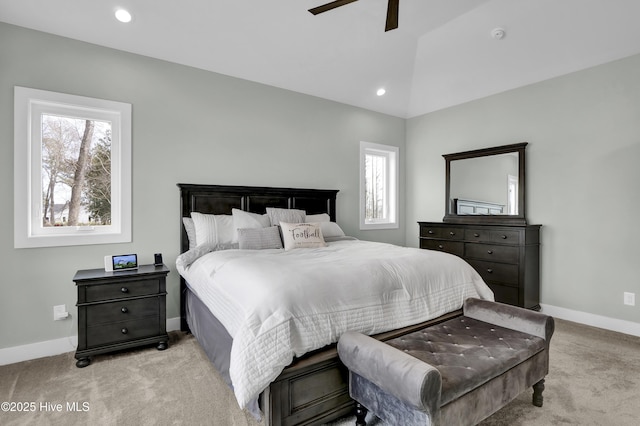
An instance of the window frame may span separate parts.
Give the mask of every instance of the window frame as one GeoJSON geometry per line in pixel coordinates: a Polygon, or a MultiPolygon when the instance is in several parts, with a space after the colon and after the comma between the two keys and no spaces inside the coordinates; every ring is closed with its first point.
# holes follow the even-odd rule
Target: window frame
{"type": "Polygon", "coordinates": [[[382,144],[360,141],[360,201],[359,224],[360,230],[393,229],[399,229],[399,147],[382,144]],[[386,157],[385,177],[386,177],[384,196],[385,200],[385,207],[388,213],[386,218],[382,220],[370,221],[366,219],[366,198],[365,159],[367,155],[378,155],[386,157]]]}
{"type": "Polygon", "coordinates": [[[14,248],[51,247],[132,242],[131,162],[131,104],[16,86],[14,90],[14,248]],[[40,117],[42,113],[54,115],[63,115],[98,121],[110,121],[112,126],[111,131],[111,224],[98,226],[52,227],[46,229],[41,226],[42,220],[42,159],[41,121],[40,117]]]}

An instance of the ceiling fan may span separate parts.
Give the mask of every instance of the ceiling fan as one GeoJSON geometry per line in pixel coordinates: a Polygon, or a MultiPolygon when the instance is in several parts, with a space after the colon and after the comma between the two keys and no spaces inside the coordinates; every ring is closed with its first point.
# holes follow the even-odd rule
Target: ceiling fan
{"type": "MultiPolygon", "coordinates": [[[[385,31],[389,31],[398,28],[398,22],[399,0],[388,0],[388,5],[386,21],[385,31]]],[[[358,0],[336,0],[329,3],[310,9],[308,10],[314,15],[316,15],[356,1],[358,0]]]]}

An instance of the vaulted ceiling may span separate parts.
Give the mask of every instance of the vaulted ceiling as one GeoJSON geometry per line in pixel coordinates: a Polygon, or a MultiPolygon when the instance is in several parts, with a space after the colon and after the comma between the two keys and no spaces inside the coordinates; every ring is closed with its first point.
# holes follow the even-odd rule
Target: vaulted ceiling
{"type": "Polygon", "coordinates": [[[307,10],[331,1],[329,0],[0,0],[0,21],[113,48],[182,64],[340,102],[404,118],[412,117],[632,55],[640,52],[640,0],[400,0],[398,29],[384,32],[388,0],[360,0],[315,16],[307,10]],[[113,16],[118,7],[127,8],[134,18],[127,24],[119,22],[113,16]],[[492,30],[502,28],[505,34],[502,39],[493,38],[492,30]],[[379,88],[387,89],[384,96],[375,95],[379,88]]]}

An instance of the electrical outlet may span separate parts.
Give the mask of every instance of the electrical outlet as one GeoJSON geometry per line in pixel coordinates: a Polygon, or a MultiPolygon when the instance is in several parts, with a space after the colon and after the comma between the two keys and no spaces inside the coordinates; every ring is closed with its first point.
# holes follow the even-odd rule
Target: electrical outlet
{"type": "Polygon", "coordinates": [[[54,321],[66,319],[69,315],[66,309],[66,305],[57,305],[53,307],[53,317],[54,321]]]}
{"type": "Polygon", "coordinates": [[[624,292],[624,304],[626,305],[635,306],[635,293],[628,292],[624,292]]]}

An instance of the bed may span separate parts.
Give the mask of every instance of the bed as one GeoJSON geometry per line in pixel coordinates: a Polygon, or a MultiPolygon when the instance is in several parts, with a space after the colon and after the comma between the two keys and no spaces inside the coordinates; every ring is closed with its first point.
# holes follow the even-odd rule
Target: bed
{"type": "MultiPolygon", "coordinates": [[[[426,255],[426,250],[404,249],[379,243],[366,243],[348,237],[334,236],[325,246],[307,250],[215,250],[200,246],[194,248],[192,233],[191,245],[184,218],[199,218],[198,213],[208,215],[225,215],[224,220],[233,213],[263,215],[270,208],[284,211],[304,211],[308,217],[326,217],[327,221],[335,223],[337,190],[181,184],[181,255],[176,263],[181,274],[181,329],[192,331],[209,358],[234,391],[240,405],[257,416],[264,416],[265,425],[319,424],[347,415],[353,410],[353,403],[348,396],[347,371],[338,360],[334,343],[340,333],[355,326],[372,332],[380,341],[396,337],[461,314],[459,309],[465,297],[493,298],[492,294],[473,269],[454,256],[433,252],[434,256],[447,256],[436,259],[443,263],[452,263],[450,274],[464,274],[464,281],[469,281],[460,290],[451,290],[455,286],[441,285],[442,291],[449,294],[445,307],[439,307],[436,316],[417,321],[408,315],[397,324],[388,322],[387,310],[379,314],[385,326],[370,324],[371,309],[366,301],[349,309],[334,309],[341,320],[327,320],[330,333],[318,340],[312,325],[308,334],[297,334],[301,327],[297,316],[283,318],[279,310],[275,316],[281,321],[267,326],[261,323],[250,328],[233,322],[239,311],[230,309],[238,303],[228,295],[237,291],[254,297],[246,297],[248,305],[252,299],[265,301],[256,305],[260,314],[251,313],[251,318],[262,315],[262,311],[273,305],[276,310],[280,296],[270,297],[270,291],[256,295],[236,283],[262,279],[263,270],[278,275],[272,259],[277,256],[278,262],[296,262],[304,257],[305,268],[313,268],[315,263],[333,264],[340,258],[369,250],[373,253],[384,251],[387,257],[398,258],[399,266],[405,257],[426,255]],[[231,265],[241,265],[234,273],[242,273],[242,279],[231,280],[231,285],[208,286],[204,280],[209,270],[216,270],[216,279],[225,276],[231,265]],[[263,355],[270,363],[272,358],[277,358],[273,368],[261,364],[263,355]],[[266,346],[255,346],[268,343],[271,335],[262,333],[263,328],[272,332],[273,342],[266,346]],[[290,344],[291,348],[273,343],[282,341],[290,344]],[[365,319],[365,326],[352,318],[365,319]],[[218,300],[221,306],[211,306],[218,300]],[[244,354],[239,363],[238,353],[244,354]],[[262,375],[252,376],[254,370],[262,375]],[[220,286],[223,292],[214,293],[220,286]],[[267,370],[271,376],[261,374],[267,370]]],[[[406,305],[385,304],[394,318],[403,316],[405,311],[419,311],[417,301],[429,298],[405,297],[404,292],[423,291],[420,286],[404,286],[393,291],[408,300],[406,305]]],[[[317,308],[305,306],[308,300],[300,299],[284,310],[287,314],[297,308],[311,312],[317,308]]],[[[368,299],[368,291],[343,292],[354,299],[368,299]]],[[[314,283],[312,287],[301,287],[298,292],[323,286],[314,283]]],[[[397,268],[395,264],[387,264],[384,273],[397,268]]],[[[357,272],[376,268],[376,265],[363,266],[357,272]]],[[[352,278],[351,281],[354,287],[363,284],[352,278]]],[[[273,311],[266,316],[270,322],[274,318],[273,311]]],[[[327,292],[340,293],[339,287],[327,292]]],[[[335,274],[331,282],[340,281],[335,274]]],[[[298,285],[293,281],[285,287],[298,285]]],[[[384,288],[386,281],[380,280],[384,288]]]]}

